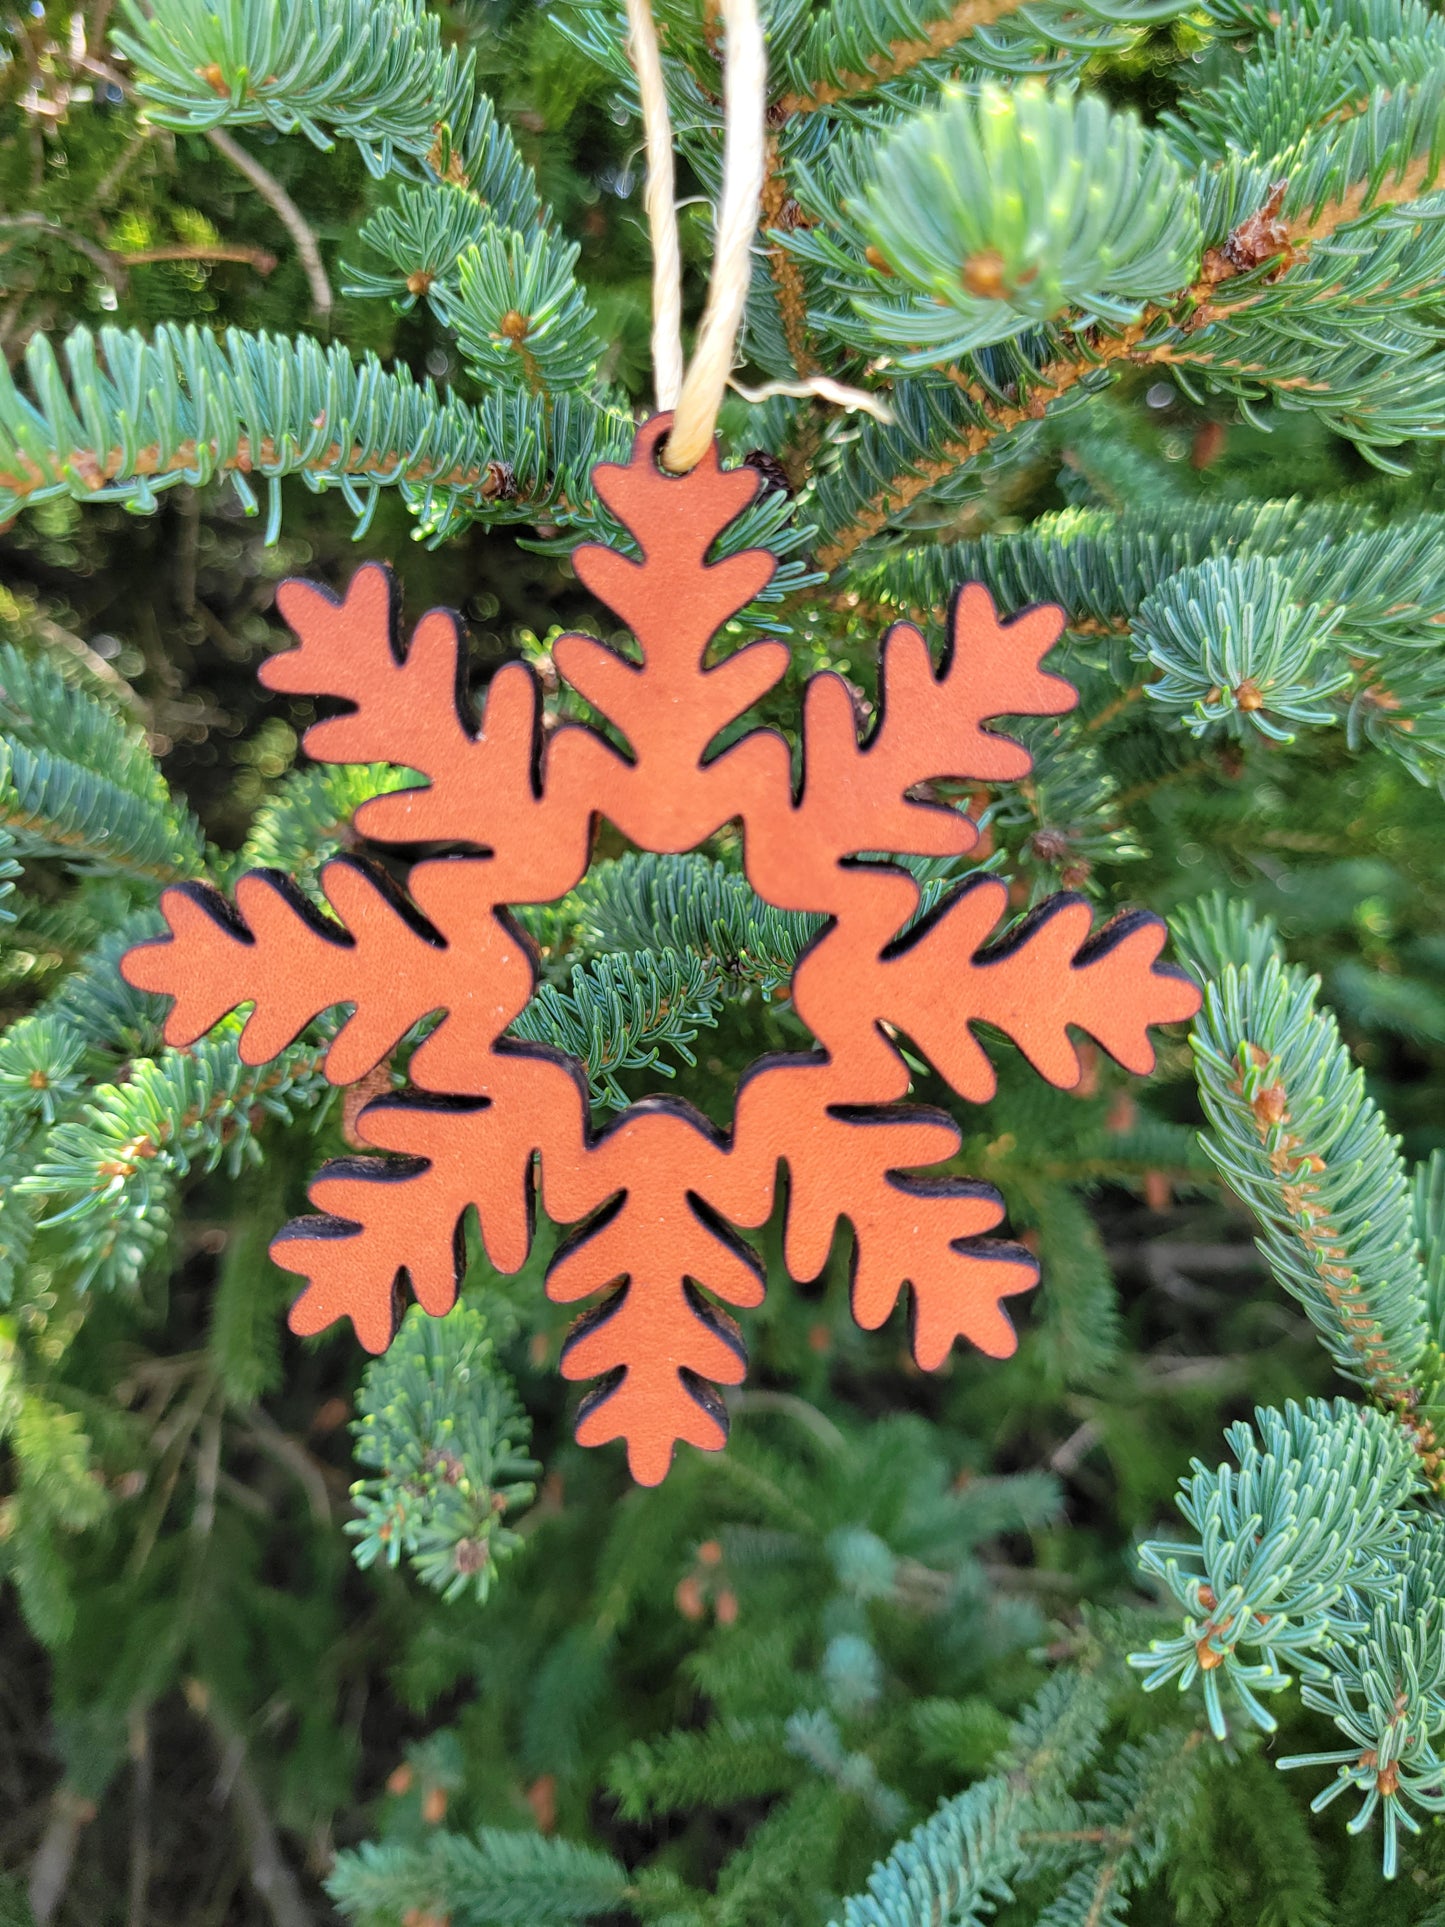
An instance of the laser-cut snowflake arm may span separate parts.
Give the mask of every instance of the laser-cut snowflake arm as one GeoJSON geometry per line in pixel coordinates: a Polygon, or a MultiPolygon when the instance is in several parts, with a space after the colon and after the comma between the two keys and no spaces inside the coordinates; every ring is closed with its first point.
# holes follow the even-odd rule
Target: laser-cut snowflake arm
{"type": "Polygon", "coordinates": [[[498,1270],[514,1273],[527,1259],[532,1233],[533,1153],[565,1166],[582,1157],[586,1098],[574,1071],[539,1054],[516,1051],[497,1058],[490,1101],[386,1096],[364,1107],[354,1126],[363,1142],[400,1156],[391,1159],[347,1158],[323,1167],[308,1192],[320,1215],[292,1221],[271,1244],[273,1261],[309,1281],[289,1314],[292,1329],[307,1336],[349,1317],[364,1348],[379,1353],[390,1343],[399,1316],[403,1278],[428,1313],[442,1316],[454,1303],[464,1261],[462,1232],[465,1213],[475,1205],[484,1248],[498,1270]]]}
{"type": "MultiPolygon", "coordinates": [[[[344,699],[352,708],[309,726],[302,741],[308,754],[321,762],[386,763],[417,771],[427,782],[372,799],[359,808],[354,823],[359,834],[380,842],[463,842],[490,851],[494,863],[485,880],[495,902],[522,899],[530,889],[545,896],[565,892],[586,871],[589,813],[549,808],[540,791],[540,691],[531,670],[518,663],[503,666],[489,684],[476,734],[467,725],[461,635],[453,613],[434,609],[423,616],[405,645],[400,636],[395,580],[388,569],[369,563],[357,571],[340,600],[305,581],[287,581],[278,592],[278,603],[299,645],[264,662],[260,679],[275,691],[344,699]]],[[[619,761],[598,740],[593,761],[619,761]]]]}
{"type": "MultiPolygon", "coordinates": [[[[625,622],[639,644],[642,662],[636,665],[595,639],[573,633],[559,639],[553,653],[560,674],[612,721],[627,739],[635,762],[607,788],[607,811],[633,839],[658,850],[691,847],[730,815],[783,801],[787,794],[788,756],[781,738],[760,735],[708,765],[704,757],[714,738],[781,678],[789,664],[788,648],[777,641],[752,641],[710,668],[703,661],[714,634],[767,584],[777,564],[770,552],[750,549],[710,564],[705,558],[718,536],[752,499],[760,482],[755,469],[721,469],[714,449],[685,477],[668,476],[654,458],[670,419],[663,415],[642,427],[629,463],[602,465],[594,472],[599,493],[637,540],[640,560],[597,545],[579,547],[572,558],[583,582],[625,622]]],[[[579,732],[562,732],[550,748],[546,780],[549,792],[588,781],[588,739],[579,732]]]]}
{"type": "Polygon", "coordinates": [[[165,1039],[174,1046],[195,1042],[228,1012],[247,1003],[253,1006],[238,1047],[243,1061],[258,1065],[277,1055],[319,1014],[340,1004],[353,1007],[326,1056],[326,1075],[335,1084],[353,1083],[389,1054],[412,1025],[436,1011],[448,1011],[446,1021],[415,1053],[413,1076],[434,1089],[485,1091],[491,1043],[522,1008],[532,989],[533,971],[525,940],[489,913],[478,914],[478,862],[461,859],[419,864],[411,875],[414,903],[408,903],[380,871],[348,858],[324,865],[320,884],[337,922],[326,921],[286,878],[268,870],[249,873],[238,882],[234,911],[217,891],[196,883],[174,886],[160,897],[170,936],[135,947],[122,959],[122,973],[134,987],[168,993],[176,999],[165,1023],[165,1039]],[[431,1082],[432,1064],[443,1081],[431,1082]]]}
{"type": "Polygon", "coordinates": [[[579,1319],[564,1348],[561,1372],[573,1380],[601,1379],[578,1411],[577,1438],[585,1445],[625,1438],[633,1477],[648,1486],[664,1477],[679,1440],[714,1450],[725,1444],[728,1417],[714,1386],[742,1382],[747,1350],[736,1324],[706,1293],[740,1309],[759,1305],[765,1293],[762,1272],[751,1252],[705,1201],[726,1155],[703,1120],[675,1105],[636,1105],[558,1185],[544,1169],[544,1194],[549,1211],[571,1220],[601,1192],[614,1194],[557,1254],[548,1273],[547,1292],[555,1302],[574,1303],[615,1286],[605,1302],[579,1319]]]}
{"type": "Polygon", "coordinates": [[[718,537],[755,497],[761,478],[752,468],[721,469],[715,447],[685,476],[668,475],[656,461],[671,418],[661,415],[640,429],[628,463],[600,465],[593,473],[599,495],[640,545],[637,559],[591,543],[574,551],[574,565],[585,584],[624,621],[638,641],[643,659],[642,673],[586,636],[561,638],[557,663],[568,679],[634,738],[634,750],[661,749],[681,731],[698,757],[719,729],[784,674],[789,659],[786,644],[757,643],[705,673],[702,658],[712,637],[768,583],[777,567],[772,553],[754,548],[709,564],[706,557],[718,537]],[[704,704],[705,721],[671,713],[670,703],[683,692],[695,700],[710,683],[717,693],[737,688],[738,696],[715,694],[704,704]]]}
{"type": "Polygon", "coordinates": [[[915,1358],[924,1369],[937,1369],[960,1337],[995,1358],[1012,1354],[1018,1340],[999,1300],[1034,1288],[1039,1268],[1023,1247],[986,1238],[1004,1219],[1003,1201],[992,1188],[946,1174],[918,1175],[918,1167],[936,1166],[958,1151],[961,1133],[946,1114],[922,1107],[843,1106],[826,1101],[836,1069],[802,1060],[763,1068],[746,1081],[738,1097],[735,1149],[724,1178],[708,1195],[737,1223],[757,1224],[772,1202],[773,1180],[780,1159],[788,1171],[785,1253],[789,1275],[804,1282],[821,1274],[842,1219],[853,1233],[852,1310],[861,1328],[875,1331],[886,1321],[906,1284],[910,1289],[910,1335],[915,1358]]]}
{"type": "MultiPolygon", "coordinates": [[[[387,762],[420,772],[436,784],[469,755],[473,740],[463,723],[460,639],[456,617],[444,609],[427,612],[405,643],[399,628],[399,592],[391,570],[371,562],[358,569],[340,598],[302,579],[283,581],[277,593],[278,608],[297,639],[297,646],[268,658],[258,671],[263,685],[278,692],[340,698],[350,705],[348,712],[313,723],[302,738],[307,753],[318,761],[338,763],[387,762]]],[[[451,837],[465,834],[454,825],[451,837]]]]}
{"type": "Polygon", "coordinates": [[[1065,626],[1062,612],[1051,606],[1038,606],[1003,624],[986,589],[973,583],[954,597],[943,658],[935,671],[926,639],[914,625],[900,622],[889,631],[881,648],[878,720],[867,742],[861,744],[852,693],[842,679],[828,673],[811,678],[804,698],[804,787],[790,821],[772,820],[757,832],[756,888],[787,907],[815,907],[822,892],[838,893],[832,870],[840,859],[868,850],[944,856],[964,854],[977,842],[977,827],[957,809],[908,794],[929,779],[1013,780],[1028,774],[1032,761],[1021,743],[984,725],[1002,715],[1053,715],[1075,707],[1078,695],[1067,681],[1039,667],[1065,626]]]}
{"type": "Polygon", "coordinates": [[[1154,1069],[1155,1053],[1149,1027],[1190,1018],[1199,1009],[1199,992],[1183,972],[1157,961],[1168,934],[1162,920],[1146,913],[1127,913],[1094,932],[1088,901],[1068,894],[1050,899],[991,950],[986,947],[1007,909],[1007,888],[995,878],[983,878],[966,886],[879,965],[875,989],[877,1013],[911,1037],[958,1094],[973,1103],[988,1100],[997,1085],[994,1071],[971,1026],[984,1021],[1010,1036],[1040,1075],[1063,1089],[1076,1086],[1083,1069],[1069,1031],[1076,1028],[1091,1037],[1125,1068],[1142,1076],[1154,1069]]]}

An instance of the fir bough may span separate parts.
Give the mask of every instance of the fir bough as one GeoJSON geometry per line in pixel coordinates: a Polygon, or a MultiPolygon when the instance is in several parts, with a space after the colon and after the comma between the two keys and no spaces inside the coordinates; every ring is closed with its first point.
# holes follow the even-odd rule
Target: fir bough
{"type": "Polygon", "coordinates": [[[495,1361],[485,1322],[476,1309],[461,1303],[442,1319],[432,1319],[413,1306],[388,1352],[369,1367],[354,1424],[358,1462],[379,1471],[351,1487],[357,1516],[348,1523],[358,1564],[366,1568],[380,1558],[395,1567],[404,1554],[422,1581],[452,1600],[469,1591],[480,1601],[488,1597],[498,1566],[515,1552],[520,1541],[504,1522],[506,1513],[532,1499],[538,1466],[525,1454],[530,1428],[512,1387],[495,1361]]]}

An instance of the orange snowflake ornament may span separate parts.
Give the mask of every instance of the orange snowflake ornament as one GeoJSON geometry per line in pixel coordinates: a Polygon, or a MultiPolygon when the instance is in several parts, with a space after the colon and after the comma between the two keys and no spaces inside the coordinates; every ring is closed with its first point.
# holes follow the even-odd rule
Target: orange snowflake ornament
{"type": "Polygon", "coordinates": [[[978,841],[969,817],[918,793],[930,779],[1016,780],[1031,768],[1024,748],[984,725],[995,716],[1062,713],[1077,701],[1071,685],[1038,666],[1064,627],[1060,610],[1039,606],[1002,625],[986,590],[971,584],[956,597],[939,668],[918,629],[900,622],[882,644],[877,725],[862,743],[848,685],[821,673],[805,689],[800,790],[785,739],[761,728],[710,754],[713,743],[786,672],[787,646],[759,640],[707,665],[713,636],[770,581],[776,558],[759,549],[708,562],[714,541],[755,496],[759,475],[709,458],[679,477],[655,460],[669,416],[643,425],[628,463],[599,465],[594,482],[641,554],[585,545],[574,556],[579,576],[637,638],[640,664],[576,633],[556,644],[556,668],[626,739],[628,755],[578,725],[542,734],[539,686],[528,667],[510,663],[491,680],[479,729],[458,696],[462,645],[454,616],[432,610],[402,645],[389,572],[367,564],[340,601],[307,582],[285,583],[278,599],[301,645],[266,662],[261,679],[274,690],[344,699],[351,708],[308,729],[308,753],[330,763],[386,762],[421,773],[422,785],[372,798],[356,812],[356,831],[379,844],[447,843],[470,851],[414,863],[403,895],[376,865],[339,857],[321,871],[327,919],[281,874],[258,870],[239,880],[233,908],[209,886],[183,883],[161,897],[170,935],[130,950],[121,967],[130,984],[172,996],[166,1039],[187,1046],[238,1005],[252,1006],[239,1046],[248,1065],[268,1061],[325,1010],[349,1006],[325,1063],[332,1083],[355,1083],[385,1060],[420,1019],[445,1013],[410,1058],[411,1091],[366,1104],[354,1128],[389,1159],[346,1159],[324,1167],[309,1193],[319,1213],[281,1231],[272,1256],[309,1282],[289,1314],[293,1331],[312,1334],[347,1316],[370,1352],[391,1342],[403,1277],[429,1314],[444,1314],[457,1296],[463,1214],[475,1205],[488,1258],[509,1273],[528,1257],[536,1183],[551,1219],[579,1227],[553,1258],[545,1288],[555,1302],[597,1301],[568,1335],[563,1375],[599,1381],[581,1403],[576,1436],[588,1446],[623,1437],[638,1481],[660,1482],[679,1440],[718,1450],[728,1427],[717,1386],[742,1380],[746,1349],[727,1311],[762,1301],[762,1270],[733,1227],[761,1227],[772,1210],[780,1163],[788,1173],[785,1261],[797,1280],[821,1273],[841,1218],[853,1227],[853,1316],[875,1330],[910,1286],[913,1352],[922,1368],[938,1368],[959,1336],[1000,1357],[1017,1343],[1000,1301],[1035,1284],[1038,1266],[1021,1246],[988,1238],[1004,1214],[994,1190],[956,1177],[915,1175],[950,1158],[962,1140],[947,1114],[903,1103],[910,1081],[893,1035],[902,1032],[964,1100],[989,1098],[995,1075],[972,1027],[982,1021],[1009,1034],[1043,1078],[1067,1088],[1080,1079],[1075,1026],[1137,1074],[1154,1066],[1148,1026],[1192,1016],[1199,996],[1183,973],[1157,962],[1166,933],[1159,918],[1135,912],[1094,933],[1082,898],[1056,896],[997,944],[1007,889],[992,876],[969,879],[917,924],[918,884],[880,853],[957,856],[978,841]],[[738,821],[751,885],[771,905],[830,917],[795,967],[792,1000],[821,1048],[760,1060],[743,1078],[728,1135],[679,1100],[647,1099],[593,1135],[582,1067],[559,1052],[505,1038],[535,987],[535,951],[506,906],[551,901],[581,882],[600,815],[642,850],[682,853],[738,821]]]}

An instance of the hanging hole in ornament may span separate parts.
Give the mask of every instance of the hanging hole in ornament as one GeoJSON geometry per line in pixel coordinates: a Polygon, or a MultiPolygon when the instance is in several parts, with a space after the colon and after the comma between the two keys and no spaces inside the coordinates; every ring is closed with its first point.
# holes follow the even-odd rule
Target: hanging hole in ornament
{"type": "Polygon", "coordinates": [[[666,456],[673,437],[675,417],[672,409],[660,409],[643,423],[638,432],[644,448],[648,450],[653,470],[671,482],[683,481],[696,470],[702,458],[698,458],[686,468],[675,468],[668,465],[666,456]]]}
{"type": "Polygon", "coordinates": [[[687,468],[676,468],[669,466],[666,457],[672,437],[670,425],[658,438],[653,451],[653,463],[658,472],[669,481],[678,482],[685,480],[697,467],[696,463],[687,468]]]}

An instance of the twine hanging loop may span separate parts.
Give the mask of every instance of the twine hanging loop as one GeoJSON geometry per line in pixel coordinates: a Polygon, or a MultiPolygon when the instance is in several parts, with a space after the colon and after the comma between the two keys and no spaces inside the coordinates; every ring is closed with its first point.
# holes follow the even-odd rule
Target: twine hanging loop
{"type": "Polygon", "coordinates": [[[725,121],[724,170],[708,293],[691,363],[683,363],[681,265],[676,211],[673,136],[651,0],[627,0],[629,51],[639,81],[647,162],[644,196],[653,255],[652,351],[658,409],[674,411],[674,421],[658,458],[669,471],[682,474],[693,468],[712,444],[722,400],[730,383],[749,400],[762,400],[774,394],[818,395],[837,406],[866,412],[885,423],[893,418],[887,404],[878,397],[819,375],[748,390],[730,380],[751,279],[752,254],[766,175],[766,44],[756,0],[717,0],[725,30],[724,75],[725,121]]]}
{"type": "Polygon", "coordinates": [[[724,73],[725,127],[724,175],[707,298],[691,363],[684,368],[681,338],[681,278],[674,189],[673,140],[651,0],[627,0],[631,54],[640,85],[648,170],[645,197],[653,254],[653,353],[658,406],[676,413],[660,460],[677,474],[692,469],[712,443],[719,410],[731,373],[750,282],[751,258],[765,176],[766,46],[756,0],[719,0],[725,33],[724,73]]]}

